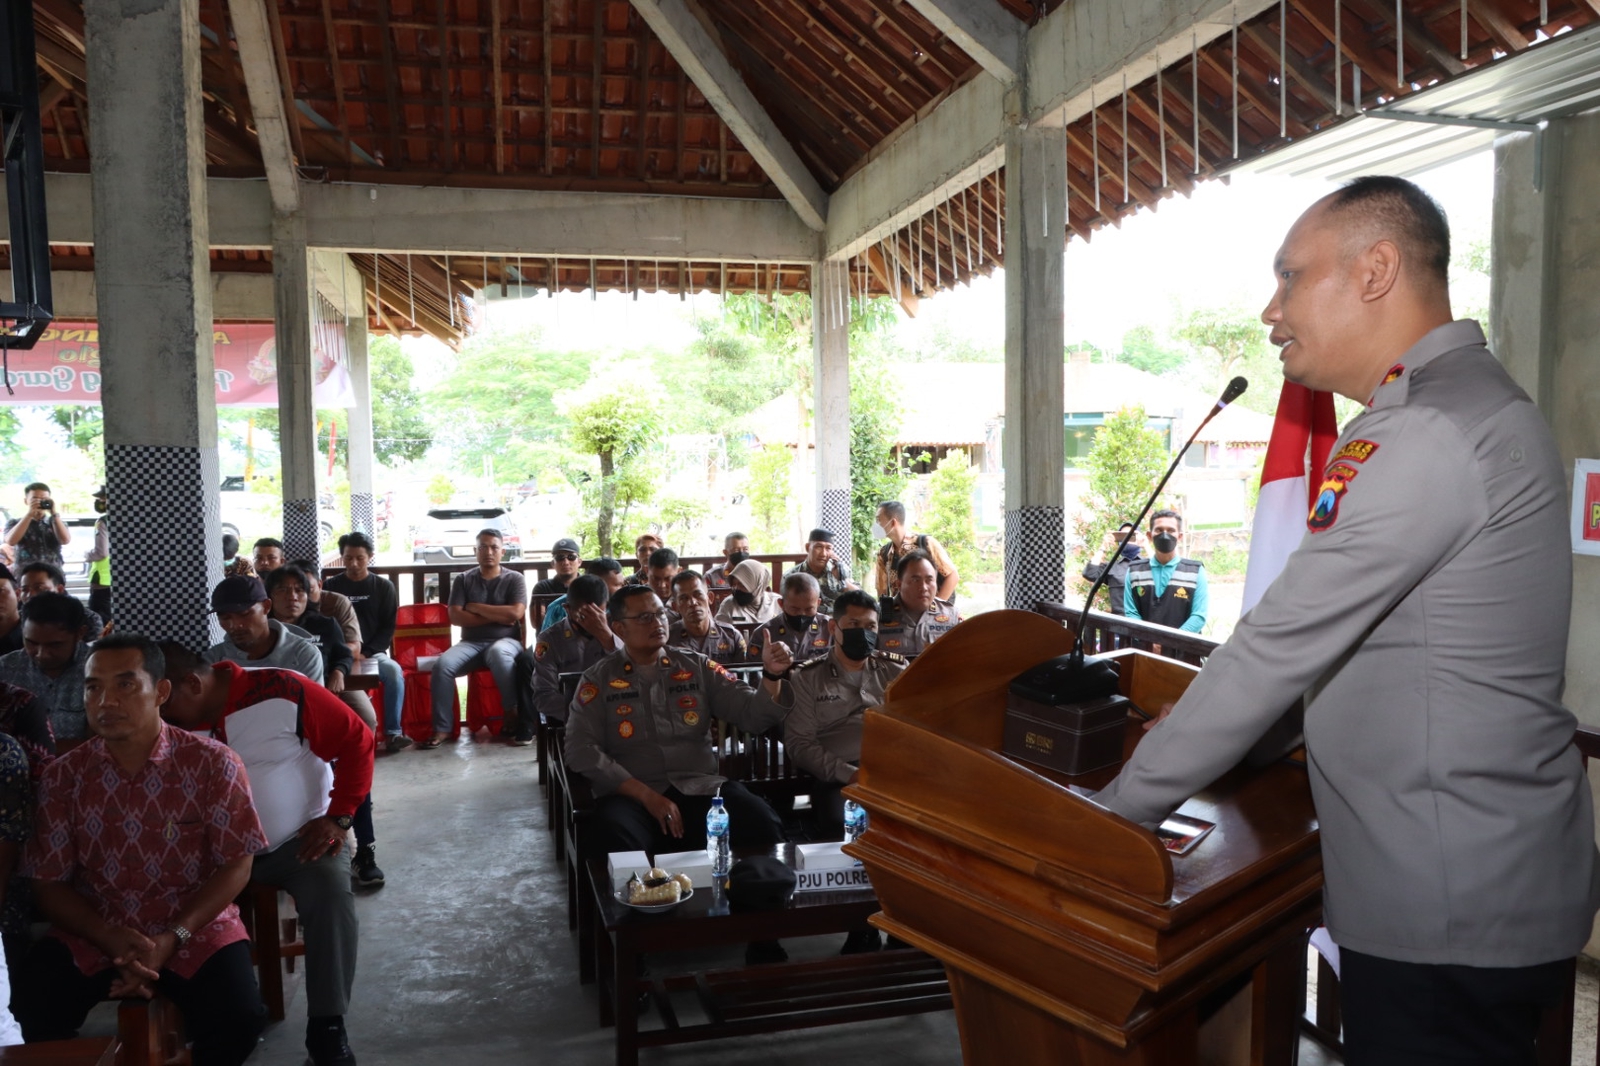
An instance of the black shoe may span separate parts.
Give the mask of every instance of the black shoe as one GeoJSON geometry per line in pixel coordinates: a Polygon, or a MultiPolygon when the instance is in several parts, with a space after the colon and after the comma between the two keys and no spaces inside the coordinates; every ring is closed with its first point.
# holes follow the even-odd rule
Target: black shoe
{"type": "Polygon", "coordinates": [[[774,940],[749,942],[746,949],[745,960],[747,966],[786,962],[789,958],[788,954],[779,941],[774,940]]]}
{"type": "Polygon", "coordinates": [[[351,876],[361,887],[378,887],[385,883],[384,873],[376,863],[374,853],[375,845],[363,845],[358,847],[351,863],[351,876]]]}
{"type": "Polygon", "coordinates": [[[342,1016],[309,1019],[307,1025],[306,1046],[311,1066],[356,1066],[356,1059],[348,1044],[342,1016]]]}
{"type": "Polygon", "coordinates": [[[511,732],[509,736],[509,742],[511,746],[525,747],[533,744],[535,739],[532,731],[525,731],[519,728],[511,732]]]}
{"type": "Polygon", "coordinates": [[[856,930],[849,933],[839,955],[848,955],[880,951],[883,945],[881,932],[876,927],[863,930],[856,930]]]}

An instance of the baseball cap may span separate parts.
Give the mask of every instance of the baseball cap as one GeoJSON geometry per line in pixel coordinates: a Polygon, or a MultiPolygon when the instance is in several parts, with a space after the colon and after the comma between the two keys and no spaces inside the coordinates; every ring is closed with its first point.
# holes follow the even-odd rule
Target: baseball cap
{"type": "Polygon", "coordinates": [[[552,554],[559,552],[570,552],[576,554],[580,554],[581,550],[578,544],[574,539],[568,538],[563,538],[556,541],[552,548],[552,554]]]}
{"type": "Polygon", "coordinates": [[[614,558],[607,556],[585,561],[580,565],[586,573],[597,575],[605,573],[620,573],[622,569],[620,562],[614,558]]]}
{"type": "Polygon", "coordinates": [[[249,610],[254,604],[267,601],[269,597],[261,580],[253,576],[233,576],[225,579],[216,586],[211,596],[211,613],[235,613],[249,610]]]}

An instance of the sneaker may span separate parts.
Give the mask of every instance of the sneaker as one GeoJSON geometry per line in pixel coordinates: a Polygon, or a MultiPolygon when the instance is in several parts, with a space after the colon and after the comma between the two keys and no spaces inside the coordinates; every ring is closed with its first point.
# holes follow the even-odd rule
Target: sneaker
{"type": "Polygon", "coordinates": [[[307,1021],[306,1047],[312,1066],[356,1066],[356,1059],[349,1047],[342,1016],[336,1016],[329,1018],[314,1018],[307,1021]]]}
{"type": "Polygon", "coordinates": [[[414,742],[412,738],[403,733],[389,734],[386,740],[386,750],[390,753],[397,753],[413,746],[414,742]]]}
{"type": "Polygon", "coordinates": [[[530,733],[526,733],[519,731],[515,731],[509,735],[509,743],[511,746],[524,747],[534,744],[534,736],[530,733]]]}
{"type": "Polygon", "coordinates": [[[358,847],[351,863],[351,875],[362,887],[376,887],[385,884],[384,873],[375,861],[375,845],[364,845],[358,847]]]}

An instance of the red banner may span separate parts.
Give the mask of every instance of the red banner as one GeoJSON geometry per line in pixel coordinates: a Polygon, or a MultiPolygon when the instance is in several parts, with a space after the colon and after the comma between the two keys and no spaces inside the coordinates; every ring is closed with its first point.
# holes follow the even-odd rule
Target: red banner
{"type": "MultiPolygon", "coordinates": [[[[28,405],[94,405],[100,402],[101,381],[99,328],[94,322],[57,322],[47,329],[34,349],[10,352],[8,382],[15,394],[0,393],[0,403],[28,405]]],[[[277,406],[274,326],[268,323],[216,324],[213,333],[217,406],[277,406]]],[[[354,399],[344,354],[342,330],[319,328],[313,328],[314,400],[317,407],[353,407],[354,399]]]]}

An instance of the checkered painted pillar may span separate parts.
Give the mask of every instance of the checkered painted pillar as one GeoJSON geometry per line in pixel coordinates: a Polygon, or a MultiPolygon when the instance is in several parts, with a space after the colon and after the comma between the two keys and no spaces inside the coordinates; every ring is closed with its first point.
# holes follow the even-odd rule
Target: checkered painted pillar
{"type": "Polygon", "coordinates": [[[283,532],[284,554],[290,560],[301,559],[318,560],[320,553],[319,515],[317,501],[313,499],[285,500],[283,510],[283,532]]]}
{"type": "Polygon", "coordinates": [[[376,537],[375,507],[373,494],[352,492],[350,500],[351,529],[365,533],[370,537],[376,537]]]}
{"type": "Polygon", "coordinates": [[[850,316],[848,264],[829,260],[812,265],[813,314],[815,475],[816,525],[835,533],[835,555],[850,560],[850,507],[851,485],[849,453],[850,437],[849,338],[850,316]]]}
{"type": "Polygon", "coordinates": [[[275,321],[275,354],[279,403],[281,486],[283,498],[283,541],[288,559],[318,559],[319,551],[316,472],[317,458],[311,346],[311,272],[303,219],[296,216],[277,216],[273,222],[273,262],[275,321]]]}
{"type": "Polygon", "coordinates": [[[1005,582],[1007,607],[1027,610],[1040,600],[1060,602],[1065,595],[1065,565],[1063,536],[1064,470],[1063,322],[1066,173],[1066,134],[1063,128],[1034,127],[1009,129],[1006,141],[1005,283],[1006,295],[1005,423],[1002,449],[1005,480],[1005,582]]]}
{"type": "Polygon", "coordinates": [[[200,27],[192,0],[87,0],[84,6],[91,123],[102,137],[90,162],[106,469],[110,504],[113,610],[118,632],[176,639],[201,648],[222,636],[208,612],[210,590],[221,578],[219,491],[205,165],[204,117],[200,81],[200,27]]]}

